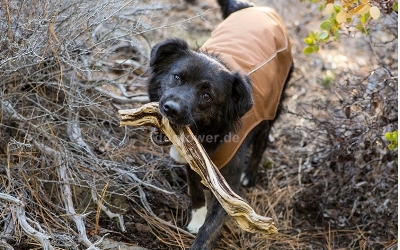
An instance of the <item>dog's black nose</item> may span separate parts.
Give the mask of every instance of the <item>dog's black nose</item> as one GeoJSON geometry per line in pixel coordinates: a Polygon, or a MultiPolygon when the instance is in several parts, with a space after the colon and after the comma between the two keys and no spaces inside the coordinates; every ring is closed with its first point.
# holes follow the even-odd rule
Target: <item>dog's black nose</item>
{"type": "Polygon", "coordinates": [[[163,106],[163,110],[166,115],[169,116],[174,117],[178,116],[181,112],[181,108],[179,104],[173,101],[166,101],[163,106]]]}

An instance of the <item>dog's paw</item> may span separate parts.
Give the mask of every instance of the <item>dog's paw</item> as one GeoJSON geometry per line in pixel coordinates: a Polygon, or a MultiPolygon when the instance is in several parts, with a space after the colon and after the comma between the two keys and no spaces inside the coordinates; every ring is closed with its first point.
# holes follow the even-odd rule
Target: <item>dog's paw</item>
{"type": "Polygon", "coordinates": [[[241,176],[240,181],[243,186],[247,186],[249,183],[250,182],[249,177],[248,179],[245,173],[242,173],[241,176]]]}
{"type": "Polygon", "coordinates": [[[197,234],[200,228],[204,223],[207,212],[207,210],[206,206],[204,206],[202,207],[197,209],[193,209],[191,212],[192,218],[191,216],[191,220],[187,226],[188,227],[186,227],[189,232],[193,234],[197,234]]]}
{"type": "Polygon", "coordinates": [[[255,184],[254,178],[248,177],[250,176],[245,173],[242,173],[241,176],[240,181],[242,185],[243,186],[249,188],[254,186],[255,184]]]}
{"type": "Polygon", "coordinates": [[[172,144],[171,142],[165,134],[161,132],[158,128],[153,128],[152,132],[150,137],[152,142],[156,145],[161,146],[168,146],[172,144]]]}
{"type": "Polygon", "coordinates": [[[171,146],[170,151],[170,155],[172,159],[178,163],[182,164],[186,164],[188,163],[185,159],[185,158],[181,156],[181,155],[178,151],[175,146],[171,146]]]}

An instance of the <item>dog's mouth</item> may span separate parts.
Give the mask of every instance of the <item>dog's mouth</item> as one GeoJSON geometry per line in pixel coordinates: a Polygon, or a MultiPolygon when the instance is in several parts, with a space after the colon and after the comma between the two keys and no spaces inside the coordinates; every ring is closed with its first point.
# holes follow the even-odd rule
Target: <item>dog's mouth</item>
{"type": "Polygon", "coordinates": [[[187,115],[186,109],[176,102],[172,101],[168,101],[160,103],[159,108],[161,114],[166,118],[167,118],[170,123],[176,126],[180,126],[181,127],[186,126],[190,126],[190,116],[187,115]]]}
{"type": "Polygon", "coordinates": [[[170,117],[162,113],[163,116],[168,119],[168,120],[170,124],[178,127],[182,127],[189,126],[191,125],[189,121],[188,121],[189,119],[178,118],[174,117],[170,117]]]}

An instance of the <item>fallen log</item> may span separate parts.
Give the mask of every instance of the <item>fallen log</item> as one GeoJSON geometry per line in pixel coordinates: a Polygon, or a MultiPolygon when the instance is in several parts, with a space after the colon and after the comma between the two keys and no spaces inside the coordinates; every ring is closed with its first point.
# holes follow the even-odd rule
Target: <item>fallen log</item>
{"type": "Polygon", "coordinates": [[[272,218],[262,216],[258,214],[238,195],[231,189],[224,178],[209,157],[202,146],[195,137],[189,127],[179,127],[169,123],[169,121],[159,113],[158,104],[153,102],[144,105],[137,109],[119,110],[120,118],[120,126],[150,126],[159,128],[169,139],[179,152],[185,159],[196,173],[200,175],[203,184],[211,190],[227,213],[230,216],[235,219],[239,226],[246,231],[255,233],[276,234],[277,230],[272,219],[272,218]]]}

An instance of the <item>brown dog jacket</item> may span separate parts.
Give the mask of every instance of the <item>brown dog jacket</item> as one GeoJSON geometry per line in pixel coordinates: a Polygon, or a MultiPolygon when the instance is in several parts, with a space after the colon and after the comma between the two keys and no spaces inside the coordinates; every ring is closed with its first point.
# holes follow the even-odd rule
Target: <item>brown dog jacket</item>
{"type": "Polygon", "coordinates": [[[220,169],[228,163],[236,152],[249,132],[263,120],[273,120],[275,117],[284,85],[292,64],[292,57],[289,38],[285,27],[282,21],[278,15],[273,9],[266,7],[251,7],[233,13],[226,19],[212,32],[211,36],[201,48],[204,52],[216,54],[220,58],[233,70],[243,71],[250,76],[252,83],[252,94],[254,102],[254,106],[241,119],[242,125],[236,135],[232,133],[224,139],[224,142],[218,150],[210,156],[215,165],[220,169]]]}

